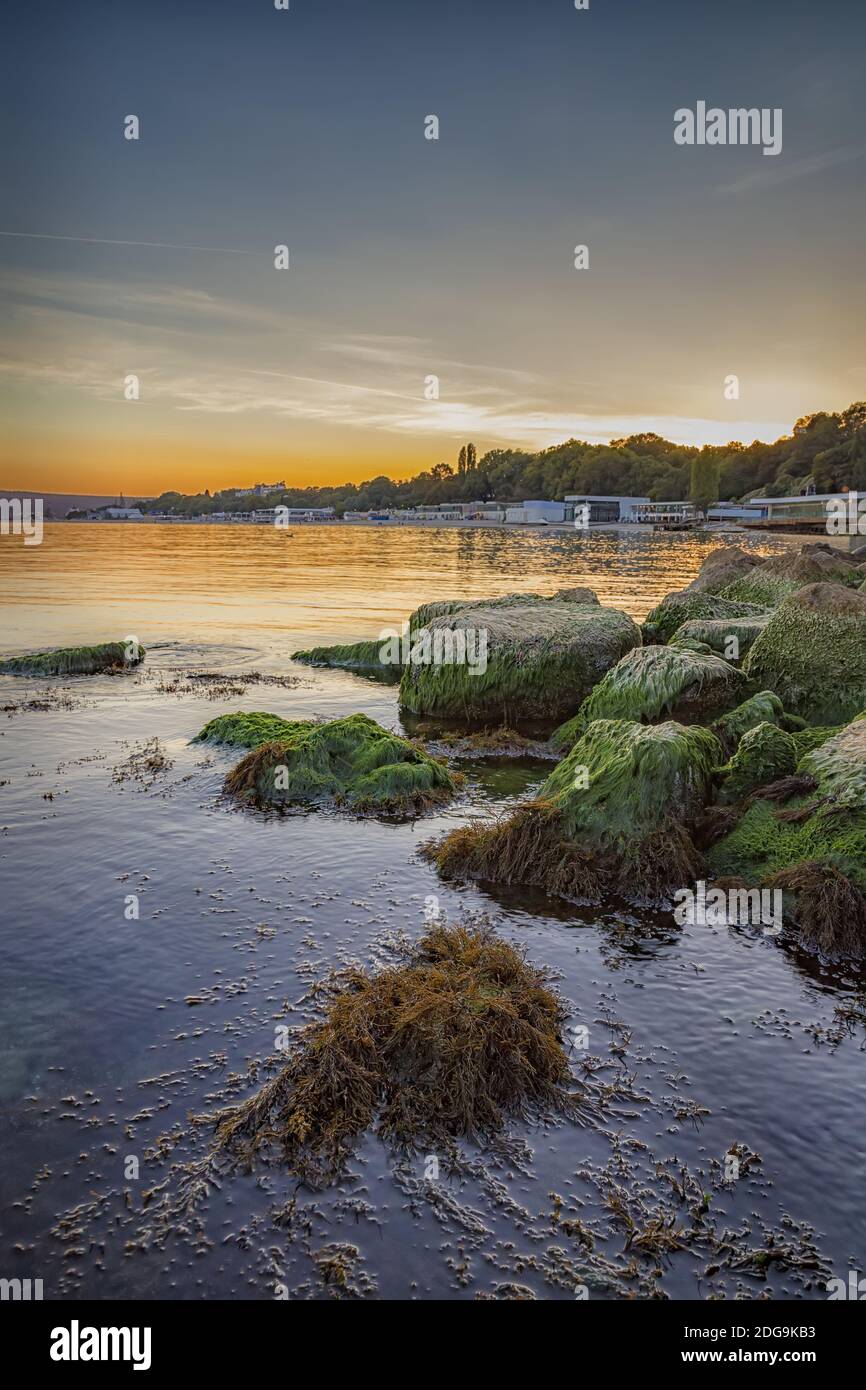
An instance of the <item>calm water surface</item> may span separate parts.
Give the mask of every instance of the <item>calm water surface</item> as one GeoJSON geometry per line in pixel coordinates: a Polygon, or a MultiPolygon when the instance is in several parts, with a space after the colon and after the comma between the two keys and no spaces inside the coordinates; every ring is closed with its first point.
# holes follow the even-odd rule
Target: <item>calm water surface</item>
{"type": "MultiPolygon", "coordinates": [[[[275,820],[226,809],[218,794],[232,755],[189,742],[204,723],[222,710],[263,708],[298,717],[363,711],[399,729],[396,691],[339,672],[307,670],[289,660],[296,647],[375,636],[424,600],[585,585],[639,619],[667,592],[689,581],[716,540],[686,536],[580,537],[476,531],[89,525],[48,525],[40,548],[0,539],[4,652],[138,636],[149,654],[135,676],[50,683],[0,676],[3,1012],[0,1021],[0,1276],[42,1278],[46,1297],[312,1297],[473,1298],[527,1290],[544,1299],[624,1295],[824,1297],[820,1278],[866,1267],[863,979],[747,930],[677,929],[665,914],[578,910],[540,896],[444,886],[414,852],[431,833],[511,804],[544,775],[543,764],[466,764],[467,794],[444,814],[402,827],[314,813],[275,820]],[[461,1172],[425,1181],[425,1155],[400,1162],[370,1136],[344,1182],[313,1196],[277,1169],[224,1176],[220,1188],[197,1193],[189,1172],[208,1150],[209,1133],[188,1123],[251,1089],[250,1069],[273,1053],[276,1026],[314,1016],[310,989],[335,963],[386,964],[401,941],[420,935],[430,894],[452,919],[483,916],[553,974],[575,1027],[589,1028],[587,1056],[620,1095],[602,1122],[588,1126],[515,1127],[501,1149],[466,1153],[461,1172]],[[294,685],[254,685],[212,699],[184,673],[227,672],[238,690],[249,671],[295,676],[294,685]],[[156,779],[128,777],[129,755],[153,736],[162,740],[172,766],[156,779]],[[628,1242],[660,1215],[680,1237],[667,1255],[628,1242]],[[724,1160],[734,1145],[744,1157],[740,1179],[724,1181],[724,1160]],[[140,897],[140,920],[125,919],[128,894],[140,897]]],[[[765,553],[793,543],[762,535],[745,541],[765,553]]]]}

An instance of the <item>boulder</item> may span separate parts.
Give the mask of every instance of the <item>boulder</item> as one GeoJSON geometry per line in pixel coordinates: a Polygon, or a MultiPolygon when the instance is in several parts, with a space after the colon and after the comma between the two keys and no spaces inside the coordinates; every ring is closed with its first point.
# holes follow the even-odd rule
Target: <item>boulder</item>
{"type": "Polygon", "coordinates": [[[281,720],[278,715],[234,713],[210,721],[197,737],[202,740],[248,747],[250,751],[230,770],[225,781],[225,793],[245,806],[282,809],[294,806],[331,806],[363,814],[407,818],[453,799],[458,783],[443,765],[414,744],[392,734],[361,713],[326,723],[281,720]]]}
{"type": "Polygon", "coordinates": [[[671,641],[672,645],[682,645],[686,643],[699,643],[728,660],[742,660],[770,617],[768,613],[750,618],[706,619],[690,620],[677,629],[671,641]]]}
{"type": "Polygon", "coordinates": [[[866,706],[866,595],[834,584],[820,583],[806,586],[784,599],[750,649],[742,668],[748,678],[779,695],[786,709],[805,718],[810,723],[837,724],[850,719],[866,706]]]}
{"type": "Polygon", "coordinates": [[[714,654],[706,654],[675,646],[649,646],[633,650],[612,668],[586,698],[576,716],[559,727],[550,738],[553,748],[569,750],[593,720],[625,720],[647,723],[673,718],[686,722],[707,722],[738,702],[746,692],[746,680],[738,670],[714,654]]]}
{"type": "Polygon", "coordinates": [[[643,624],[643,634],[645,643],[666,643],[684,623],[694,620],[730,620],[744,618],[760,618],[766,614],[767,608],[756,604],[733,601],[717,595],[687,589],[668,594],[648,615],[643,624]]]}
{"type": "Polygon", "coordinates": [[[856,567],[847,555],[823,546],[805,546],[798,552],[788,552],[771,557],[749,573],[736,579],[721,590],[721,596],[734,601],[743,601],[773,607],[803,586],[816,583],[832,583],[855,586],[859,580],[856,567]]]}
{"type": "Polygon", "coordinates": [[[687,591],[717,594],[728,584],[751,573],[753,569],[762,563],[761,558],[736,546],[726,546],[711,552],[705,557],[698,575],[687,587],[687,591]]]}
{"type": "Polygon", "coordinates": [[[145,648],[139,644],[124,642],[108,642],[100,645],[60,649],[8,658],[0,662],[0,673],[45,676],[62,676],[108,674],[117,674],[139,665],[145,656],[145,648]]]}
{"type": "Polygon", "coordinates": [[[586,694],[623,655],[641,643],[640,630],[627,614],[597,604],[550,599],[531,602],[498,602],[463,606],[452,614],[431,617],[413,636],[412,652],[403,672],[400,689],[400,705],[412,715],[515,727],[547,727],[576,711],[586,694]]]}
{"type": "Polygon", "coordinates": [[[727,764],[720,769],[722,780],[720,800],[730,802],[739,801],[757,789],[794,774],[798,761],[796,745],[793,736],[773,723],[763,722],[748,730],[741,739],[736,751],[727,764]]]}
{"type": "Polygon", "coordinates": [[[621,720],[596,720],[542,786],[536,800],[522,806],[504,820],[461,827],[423,851],[446,877],[473,877],[500,883],[541,887],[548,892],[583,901],[600,902],[613,893],[635,902],[659,904],[678,888],[700,877],[704,864],[687,831],[712,795],[714,773],[722,750],[715,736],[705,728],[669,722],[652,726],[621,720]]]}
{"type": "Polygon", "coordinates": [[[733,830],[714,845],[708,854],[711,871],[745,884],[779,889],[783,896],[783,909],[803,943],[829,955],[866,956],[866,717],[859,717],[800,759],[796,776],[767,788],[767,796],[756,795],[733,830]]]}

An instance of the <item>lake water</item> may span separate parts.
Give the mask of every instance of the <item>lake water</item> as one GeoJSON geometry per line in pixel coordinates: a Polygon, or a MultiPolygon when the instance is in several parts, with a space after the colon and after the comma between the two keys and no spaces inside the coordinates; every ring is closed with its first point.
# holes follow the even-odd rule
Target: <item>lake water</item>
{"type": "MultiPolygon", "coordinates": [[[[466,794],[444,813],[402,826],[316,813],[274,819],[227,809],[219,793],[232,754],[190,742],[206,720],[227,709],[267,709],[289,716],[340,716],[359,709],[399,730],[396,689],[290,662],[295,648],[376,636],[425,600],[586,585],[639,620],[665,593],[690,581],[716,538],[321,527],[292,529],[49,524],[41,547],[0,539],[4,653],[136,636],[149,652],[134,676],[50,682],[0,676],[3,1011],[0,1020],[0,1276],[42,1278],[46,1297],[294,1297],[473,1298],[534,1294],[537,1298],[691,1296],[824,1298],[823,1279],[866,1269],[864,979],[748,929],[677,928],[666,914],[577,909],[542,896],[443,885],[415,850],[436,832],[512,804],[545,774],[543,763],[466,763],[466,794]],[[550,972],[570,1011],[569,1029],[588,1028],[588,1050],[573,1053],[612,1097],[604,1120],[588,1125],[515,1126],[501,1145],[465,1152],[459,1171],[429,1178],[431,1154],[400,1160],[369,1135],[344,1181],[313,1195],[276,1167],[225,1175],[207,1192],[194,1186],[211,1134],[188,1123],[254,1088],[255,1068],[274,1052],[275,1027],[315,1016],[310,990],[334,965],[391,963],[400,942],[420,936],[431,895],[451,920],[484,918],[550,972]],[[172,763],[161,775],[131,775],[130,754],[157,736],[172,763]],[[227,684],[207,689],[190,673],[225,672],[227,684]],[[251,671],[294,679],[294,683],[244,683],[251,671]],[[725,1155],[740,1155],[740,1177],[725,1177],[725,1155]],[[139,920],[125,918],[129,894],[140,898],[139,920]]],[[[795,543],[762,534],[741,542],[767,553],[795,543]]]]}

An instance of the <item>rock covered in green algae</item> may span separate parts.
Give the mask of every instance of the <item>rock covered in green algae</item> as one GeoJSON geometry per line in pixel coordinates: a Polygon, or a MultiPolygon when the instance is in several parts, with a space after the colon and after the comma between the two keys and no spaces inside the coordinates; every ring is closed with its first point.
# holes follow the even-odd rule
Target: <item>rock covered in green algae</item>
{"type": "Polygon", "coordinates": [[[796,768],[798,759],[796,743],[792,735],[774,723],[763,722],[746,731],[730,761],[719,770],[723,780],[719,798],[724,801],[739,801],[755,790],[793,774],[796,768]]]}
{"type": "Polygon", "coordinates": [[[837,725],[835,726],[808,726],[793,732],[793,736],[799,762],[806,754],[820,747],[840,732],[845,725],[837,725]]]}
{"type": "Polygon", "coordinates": [[[849,720],[866,706],[866,596],[838,585],[821,583],[806,586],[783,600],[750,650],[742,666],[747,678],[779,694],[786,709],[814,723],[837,724],[849,720]]]}
{"type": "Polygon", "coordinates": [[[346,670],[386,683],[398,684],[401,674],[401,666],[392,661],[384,638],[350,644],[327,646],[293,652],[291,658],[305,664],[346,670]]]}
{"type": "Polygon", "coordinates": [[[312,721],[290,721],[274,714],[258,711],[248,712],[236,712],[216,717],[205,725],[194,741],[204,741],[249,749],[280,738],[286,738],[297,730],[312,727],[312,721]]]}
{"type": "Polygon", "coordinates": [[[731,600],[774,606],[805,585],[820,583],[834,583],[842,585],[856,585],[858,578],[856,567],[846,554],[822,546],[803,546],[799,552],[772,556],[756,568],[734,580],[721,590],[721,596],[731,600]]]}
{"type": "Polygon", "coordinates": [[[477,877],[491,881],[542,887],[549,892],[597,903],[613,892],[635,901],[656,903],[666,900],[673,890],[699,878],[704,865],[687,832],[710,798],[722,747],[709,729],[670,722],[649,726],[622,720],[596,720],[542,786],[537,799],[518,808],[507,820],[461,827],[424,851],[446,877],[477,877]]]}
{"type": "MultiPolygon", "coordinates": [[[[346,670],[387,683],[399,683],[403,666],[411,661],[414,636],[434,619],[451,616],[471,607],[499,608],[532,607],[551,602],[542,595],[521,592],[482,600],[451,600],[432,602],[422,605],[411,614],[402,640],[396,640],[387,634],[379,638],[350,644],[318,647],[294,652],[292,658],[305,664],[346,670]]],[[[598,606],[598,598],[590,588],[566,588],[558,591],[553,597],[556,601],[598,606]]]]}
{"type": "Polygon", "coordinates": [[[670,645],[708,656],[717,655],[713,648],[706,643],[687,637],[680,637],[680,633],[676,633],[672,639],[670,645]]]}
{"type": "Polygon", "coordinates": [[[576,716],[558,728],[550,738],[553,748],[568,749],[594,719],[611,719],[650,722],[671,716],[691,721],[706,720],[735,704],[745,691],[746,682],[741,672],[714,654],[707,654],[676,646],[649,646],[633,650],[612,668],[586,698],[576,716]]]}
{"type": "Polygon", "coordinates": [[[251,749],[227,775],[224,790],[242,804],[263,807],[285,808],[294,805],[331,805],[363,814],[408,817],[450,800],[456,792],[457,782],[444,766],[415,745],[392,734],[361,713],[326,723],[281,720],[277,716],[254,713],[222,716],[205,726],[198,738],[251,749]]]}
{"type": "Polygon", "coordinates": [[[624,654],[641,643],[640,630],[627,614],[595,604],[551,599],[528,602],[465,605],[453,614],[430,618],[418,640],[427,646],[405,666],[400,687],[400,705],[414,715],[474,722],[505,723],[518,728],[548,726],[575,711],[588,691],[624,654]],[[460,650],[464,643],[473,660],[437,660],[437,651],[460,650]]]}
{"type": "Polygon", "coordinates": [[[753,799],[735,828],[711,848],[708,859],[713,872],[752,885],[768,885],[783,890],[787,917],[792,919],[805,943],[832,954],[866,954],[866,717],[860,716],[801,758],[788,796],[753,799]]]}
{"type": "Polygon", "coordinates": [[[722,620],[727,621],[744,618],[754,619],[766,616],[767,608],[753,603],[737,602],[718,595],[685,589],[667,595],[648,615],[643,624],[644,641],[648,644],[655,643],[667,643],[683,624],[696,620],[722,620]]]}
{"type": "Polygon", "coordinates": [[[706,556],[696,577],[687,587],[687,591],[717,594],[727,585],[740,578],[746,576],[762,563],[761,557],[747,552],[736,546],[725,546],[711,552],[706,556]]]}
{"type": "Polygon", "coordinates": [[[774,724],[792,735],[805,727],[802,718],[787,715],[781,700],[771,691],[765,690],[757,693],[717,720],[712,727],[725,749],[733,751],[747,732],[763,723],[774,724]]]}
{"type": "Polygon", "coordinates": [[[753,618],[697,619],[688,621],[678,628],[671,639],[671,645],[701,644],[728,660],[742,660],[770,617],[769,613],[753,618]]]}
{"type": "Polygon", "coordinates": [[[567,837],[601,848],[615,847],[625,853],[631,840],[640,841],[655,832],[658,826],[673,816],[679,823],[691,822],[707,802],[721,747],[712,731],[697,725],[686,726],[671,720],[652,726],[617,718],[599,719],[592,721],[570,753],[556,767],[539,791],[539,799],[551,801],[559,810],[567,837]]]}
{"type": "Polygon", "coordinates": [[[0,674],[31,674],[36,676],[113,674],[139,665],[144,658],[145,650],[140,644],[124,642],[112,642],[93,646],[61,649],[9,658],[0,662],[0,674]]]}

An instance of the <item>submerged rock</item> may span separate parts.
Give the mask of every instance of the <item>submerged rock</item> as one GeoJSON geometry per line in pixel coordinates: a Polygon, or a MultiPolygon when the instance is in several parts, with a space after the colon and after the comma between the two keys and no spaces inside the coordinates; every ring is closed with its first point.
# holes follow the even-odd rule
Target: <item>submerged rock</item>
{"type": "Polygon", "coordinates": [[[145,655],[145,648],[139,644],[124,642],[109,642],[101,645],[62,649],[13,657],[0,661],[0,674],[31,674],[39,676],[112,674],[130,669],[140,664],[145,655]]]}
{"type": "Polygon", "coordinates": [[[708,729],[671,722],[650,726],[623,720],[596,720],[542,786],[536,801],[522,805],[507,819],[461,827],[423,850],[446,877],[473,877],[500,883],[542,887],[548,892],[583,901],[600,902],[613,893],[638,902],[660,903],[676,888],[699,879],[704,864],[687,831],[712,795],[714,772],[721,758],[721,744],[708,729]]]}
{"type": "Polygon", "coordinates": [[[866,717],[859,717],[800,759],[796,775],[764,789],[765,793],[750,800],[738,825],[711,848],[708,859],[713,871],[749,885],[781,888],[786,917],[792,920],[804,942],[830,954],[866,955],[866,717]]]}
{"type": "Polygon", "coordinates": [[[741,672],[714,654],[707,654],[675,646],[650,646],[633,650],[612,668],[586,698],[576,716],[559,727],[551,737],[552,747],[570,749],[591,722],[598,719],[649,722],[671,717],[691,722],[706,721],[735,704],[745,691],[747,683],[741,672]]]}
{"type": "Polygon", "coordinates": [[[729,620],[745,618],[753,619],[766,616],[767,608],[752,603],[736,602],[718,595],[686,589],[668,594],[648,615],[643,625],[645,643],[667,643],[683,624],[695,620],[729,620]]]}
{"type": "Polygon", "coordinates": [[[836,583],[842,585],[856,585],[858,578],[856,567],[847,555],[823,546],[805,546],[798,552],[772,556],[761,565],[731,582],[721,592],[722,596],[731,600],[774,606],[805,585],[820,583],[836,583]]]}
{"type": "Polygon", "coordinates": [[[866,706],[866,596],[838,585],[821,583],[804,587],[782,602],[752,646],[742,667],[747,677],[779,695],[786,709],[814,723],[837,724],[850,719],[866,706]]]}
{"type": "Polygon", "coordinates": [[[488,932],[436,925],[421,939],[404,965],[371,973],[354,968],[334,979],[324,1018],[305,1025],[285,1066],[255,1096],[216,1115],[218,1148],[248,1163],[255,1155],[285,1165],[311,1187],[318,1187],[340,1175],[363,1133],[374,1128],[381,1138],[404,1152],[424,1148],[452,1154],[457,1139],[483,1141],[499,1134],[509,1119],[530,1119],[554,1112],[575,1117],[587,1094],[573,1079],[562,1037],[567,1014],[543,976],[512,946],[488,932]]]}
{"type": "Polygon", "coordinates": [[[388,732],[367,716],[358,714],[327,723],[282,720],[272,714],[239,714],[223,716],[208,723],[197,738],[251,749],[226,776],[225,792],[244,805],[281,809],[291,806],[330,805],[362,814],[376,814],[391,817],[410,817],[453,799],[458,782],[441,763],[415,745],[388,732]]]}
{"type": "Polygon", "coordinates": [[[292,652],[292,659],[305,664],[346,670],[386,683],[398,684],[401,676],[401,665],[392,660],[384,638],[350,644],[320,647],[292,652]]]}
{"type": "Polygon", "coordinates": [[[641,644],[640,630],[630,617],[620,611],[588,603],[551,599],[533,602],[466,605],[453,614],[431,618],[416,636],[411,662],[404,668],[400,691],[400,703],[410,714],[483,723],[506,723],[518,728],[549,726],[574,711],[591,688],[625,653],[641,644]]]}

